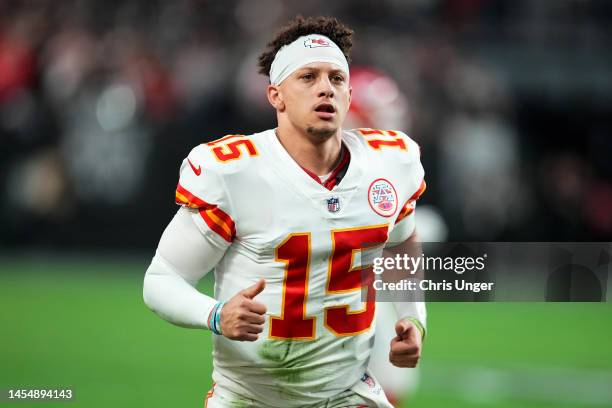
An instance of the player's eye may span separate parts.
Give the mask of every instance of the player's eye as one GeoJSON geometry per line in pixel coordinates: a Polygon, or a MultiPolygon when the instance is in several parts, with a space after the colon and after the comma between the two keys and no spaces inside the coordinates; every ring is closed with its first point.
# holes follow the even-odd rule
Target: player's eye
{"type": "Polygon", "coordinates": [[[340,75],[334,75],[332,78],[333,81],[336,82],[344,82],[344,77],[340,75]]]}
{"type": "Polygon", "coordinates": [[[300,78],[306,80],[312,80],[314,78],[314,74],[310,73],[306,73],[302,75],[301,74],[300,78]]]}

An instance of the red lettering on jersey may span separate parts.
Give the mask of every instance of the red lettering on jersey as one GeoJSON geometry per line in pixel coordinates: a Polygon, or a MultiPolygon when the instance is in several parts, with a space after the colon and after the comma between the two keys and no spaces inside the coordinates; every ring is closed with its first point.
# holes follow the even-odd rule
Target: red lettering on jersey
{"type": "Polygon", "coordinates": [[[217,140],[206,144],[212,148],[212,152],[217,160],[224,162],[239,159],[242,155],[244,150],[251,156],[257,156],[258,152],[252,141],[248,139],[243,135],[229,135],[217,140]],[[243,147],[242,151],[239,147],[243,147]],[[239,139],[237,140],[231,140],[233,139],[239,139]]]}
{"type": "Polygon", "coordinates": [[[370,146],[376,150],[378,150],[383,146],[393,147],[397,147],[401,150],[406,150],[406,146],[404,140],[400,138],[398,138],[394,140],[387,140],[377,139],[367,140],[367,142],[370,146]]]}
{"type": "MultiPolygon", "coordinates": [[[[374,317],[375,305],[373,282],[373,273],[370,268],[352,267],[354,253],[362,249],[371,248],[384,244],[388,237],[388,225],[383,225],[332,231],[332,249],[328,272],[327,294],[359,291],[366,285],[368,297],[363,310],[350,312],[348,304],[324,308],[324,324],[334,334],[340,336],[348,336],[360,334],[370,329],[374,317]],[[362,272],[369,277],[365,282],[362,278],[362,272]]],[[[286,263],[280,316],[271,316],[269,337],[277,339],[310,340],[316,338],[315,325],[316,317],[306,316],[306,302],[308,294],[308,281],[311,251],[310,233],[290,234],[276,249],[276,260],[286,263]]]]}
{"type": "Polygon", "coordinates": [[[270,317],[270,337],[280,339],[309,340],[315,337],[315,317],[306,317],[305,307],[308,288],[308,283],[310,252],[310,233],[301,234],[291,234],[276,250],[276,260],[286,263],[282,298],[281,317],[274,316],[270,317]]]}
{"type": "Polygon", "coordinates": [[[362,290],[363,286],[367,286],[367,298],[364,309],[360,311],[350,311],[347,305],[329,307],[325,309],[325,325],[330,331],[339,336],[355,335],[367,331],[372,323],[375,311],[375,292],[373,286],[374,277],[371,266],[364,265],[353,268],[353,260],[355,252],[363,249],[376,247],[386,242],[388,235],[388,225],[381,225],[356,229],[338,230],[332,231],[332,241],[333,249],[328,276],[327,293],[338,293],[362,290]],[[364,281],[363,275],[368,276],[364,281]]]}
{"type": "Polygon", "coordinates": [[[395,138],[391,140],[387,139],[376,139],[374,138],[366,140],[369,145],[376,150],[380,150],[382,146],[392,147],[396,147],[402,150],[407,150],[405,142],[401,136],[397,137],[398,133],[392,130],[384,130],[363,128],[358,130],[362,135],[367,136],[373,135],[390,136],[395,138]]]}

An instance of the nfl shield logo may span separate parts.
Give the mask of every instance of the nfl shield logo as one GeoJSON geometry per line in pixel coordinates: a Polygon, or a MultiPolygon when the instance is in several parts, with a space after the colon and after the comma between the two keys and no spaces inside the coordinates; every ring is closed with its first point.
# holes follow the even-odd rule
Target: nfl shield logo
{"type": "Polygon", "coordinates": [[[380,385],[378,385],[374,379],[366,373],[365,372],[361,378],[361,381],[365,383],[373,394],[378,395],[382,392],[382,389],[380,385]]]}
{"type": "Polygon", "coordinates": [[[361,381],[365,383],[371,388],[376,386],[376,384],[372,377],[371,377],[366,373],[364,373],[361,379],[361,381]]]}
{"type": "Polygon", "coordinates": [[[338,197],[332,197],[328,199],[327,200],[327,207],[329,212],[334,213],[339,211],[340,209],[340,202],[338,197]]]}

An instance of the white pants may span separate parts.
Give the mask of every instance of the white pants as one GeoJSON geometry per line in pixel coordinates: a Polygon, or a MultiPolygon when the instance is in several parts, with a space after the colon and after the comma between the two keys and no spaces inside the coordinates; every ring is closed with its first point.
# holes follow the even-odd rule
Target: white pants
{"type": "MultiPolygon", "coordinates": [[[[335,396],[314,404],[303,408],[394,408],[387,399],[382,388],[369,371],[363,374],[360,380],[349,389],[335,396]]],[[[216,383],[206,396],[204,407],[209,408],[248,407],[265,408],[266,406],[256,401],[239,395],[221,387],[216,383]]]]}

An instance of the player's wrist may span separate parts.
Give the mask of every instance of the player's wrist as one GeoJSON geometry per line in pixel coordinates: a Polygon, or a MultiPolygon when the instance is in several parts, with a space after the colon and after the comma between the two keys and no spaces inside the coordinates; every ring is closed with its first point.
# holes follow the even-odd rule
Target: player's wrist
{"type": "Polygon", "coordinates": [[[222,335],[221,324],[221,311],[225,303],[226,302],[217,302],[214,306],[210,312],[208,317],[207,324],[209,328],[213,333],[218,335],[222,335]]]}
{"type": "Polygon", "coordinates": [[[426,330],[423,324],[415,317],[406,317],[403,319],[410,321],[419,331],[421,335],[421,340],[424,340],[426,335],[426,330]]]}

